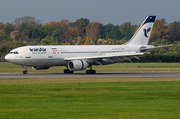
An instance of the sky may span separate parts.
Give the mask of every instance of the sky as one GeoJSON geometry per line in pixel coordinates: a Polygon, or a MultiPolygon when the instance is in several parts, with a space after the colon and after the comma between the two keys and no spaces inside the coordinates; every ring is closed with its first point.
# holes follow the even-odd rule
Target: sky
{"type": "Polygon", "coordinates": [[[167,23],[171,23],[175,21],[180,21],[180,0],[1,0],[0,7],[0,22],[6,23],[9,22],[9,23],[13,22],[15,18],[20,17],[29,16],[33,16],[37,19],[41,20],[42,24],[52,21],[56,22],[62,20],[60,19],[65,19],[71,22],[75,21],[81,18],[86,18],[90,20],[90,22],[97,22],[101,23],[105,25],[110,23],[116,25],[120,25],[124,22],[130,22],[135,25],[141,24],[148,15],[156,15],[158,20],[159,19],[165,18],[167,23]]]}

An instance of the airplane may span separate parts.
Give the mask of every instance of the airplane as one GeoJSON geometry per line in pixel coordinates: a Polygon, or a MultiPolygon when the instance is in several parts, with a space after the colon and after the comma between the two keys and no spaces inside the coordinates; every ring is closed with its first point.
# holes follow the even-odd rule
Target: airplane
{"type": "Polygon", "coordinates": [[[68,68],[64,70],[64,73],[72,73],[75,71],[84,70],[89,67],[89,70],[86,70],[86,74],[94,74],[97,72],[91,68],[94,65],[105,65],[123,62],[128,60],[129,62],[133,58],[140,60],[139,56],[140,57],[142,57],[147,51],[158,48],[171,46],[170,45],[162,46],[158,46],[156,47],[152,45],[148,45],[149,38],[155,21],[156,16],[147,16],[139,28],[129,41],[122,45],[72,45],[68,46],[64,45],[52,45],[30,46],[25,46],[13,49],[5,56],[5,59],[9,62],[13,63],[14,64],[20,65],[24,68],[23,73],[24,74],[28,74],[27,67],[27,66],[31,66],[35,70],[41,70],[48,69],[53,66],[65,66],[68,68]]]}

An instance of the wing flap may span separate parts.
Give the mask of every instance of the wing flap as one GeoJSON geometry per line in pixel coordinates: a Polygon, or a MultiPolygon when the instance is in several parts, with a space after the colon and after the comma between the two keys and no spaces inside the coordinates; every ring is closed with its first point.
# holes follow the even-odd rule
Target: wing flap
{"type": "Polygon", "coordinates": [[[75,60],[82,59],[87,60],[98,59],[107,58],[105,59],[116,57],[126,57],[130,56],[138,58],[137,57],[142,55],[145,53],[140,53],[130,52],[126,53],[128,52],[124,53],[109,53],[102,55],[87,56],[72,57],[67,57],[63,59],[66,60],[75,60]]]}

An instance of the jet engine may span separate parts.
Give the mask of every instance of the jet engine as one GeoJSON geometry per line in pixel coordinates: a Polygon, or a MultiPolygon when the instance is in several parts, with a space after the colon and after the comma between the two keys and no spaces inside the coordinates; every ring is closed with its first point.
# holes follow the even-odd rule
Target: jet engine
{"type": "Polygon", "coordinates": [[[72,71],[85,70],[89,65],[85,60],[71,60],[73,61],[69,61],[68,64],[68,68],[71,72],[72,71]]]}
{"type": "Polygon", "coordinates": [[[40,70],[49,69],[51,67],[45,66],[33,66],[32,68],[35,70],[40,70]]]}

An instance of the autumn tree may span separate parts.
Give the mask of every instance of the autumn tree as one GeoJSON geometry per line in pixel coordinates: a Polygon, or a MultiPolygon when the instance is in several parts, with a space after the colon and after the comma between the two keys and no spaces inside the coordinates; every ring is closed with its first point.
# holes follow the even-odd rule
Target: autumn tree
{"type": "Polygon", "coordinates": [[[79,45],[82,39],[81,37],[77,37],[77,44],[79,45]]]}
{"type": "Polygon", "coordinates": [[[111,38],[109,38],[106,40],[108,45],[114,44],[114,40],[111,38]]]}
{"type": "Polygon", "coordinates": [[[19,17],[14,19],[14,22],[16,26],[20,26],[24,21],[24,23],[35,24],[40,24],[41,21],[37,19],[34,17],[28,16],[24,16],[26,17],[19,17]]]}
{"type": "Polygon", "coordinates": [[[65,39],[67,41],[71,39],[74,39],[75,37],[75,39],[80,36],[80,31],[79,33],[78,27],[68,27],[67,31],[64,33],[65,39]]]}
{"type": "Polygon", "coordinates": [[[156,20],[154,24],[154,28],[157,29],[158,33],[157,31],[157,35],[158,35],[160,39],[164,39],[168,40],[169,38],[169,33],[166,21],[164,20],[166,19],[162,19],[160,20],[156,20]]]}
{"type": "Polygon", "coordinates": [[[152,32],[150,38],[150,43],[154,43],[157,44],[162,43],[166,43],[169,39],[169,32],[167,24],[165,21],[165,19],[160,19],[162,20],[157,20],[155,21],[154,26],[152,30],[152,32]]]}
{"type": "Polygon", "coordinates": [[[0,22],[0,30],[3,29],[3,22],[0,22]]]}
{"type": "Polygon", "coordinates": [[[64,45],[70,45],[70,43],[65,41],[63,44],[64,45]]]}
{"type": "Polygon", "coordinates": [[[19,26],[18,30],[20,33],[20,38],[22,33],[25,29],[27,30],[29,35],[28,38],[32,38],[32,33],[34,29],[32,25],[26,22],[24,22],[19,26]]]}
{"type": "Polygon", "coordinates": [[[13,31],[10,33],[10,37],[15,41],[18,41],[19,39],[19,31],[13,31]]]}
{"type": "Polygon", "coordinates": [[[86,36],[88,36],[90,38],[97,38],[97,39],[101,37],[101,29],[102,31],[101,26],[103,25],[97,22],[92,22],[88,24],[86,28],[86,36]]]}
{"type": "Polygon", "coordinates": [[[46,23],[42,26],[50,25],[53,26],[57,28],[57,23],[53,21],[46,23]]]}
{"type": "Polygon", "coordinates": [[[21,34],[21,39],[24,41],[28,41],[29,39],[29,31],[26,29],[25,28],[21,34]]]}
{"type": "Polygon", "coordinates": [[[102,38],[106,38],[106,39],[110,38],[114,40],[119,40],[123,37],[121,31],[119,30],[119,26],[118,25],[114,26],[113,24],[108,24],[104,26],[102,26],[102,31],[101,36],[102,38]]]}
{"type": "Polygon", "coordinates": [[[56,30],[52,32],[51,37],[52,41],[57,43],[62,41],[62,37],[59,30],[56,30]]]}
{"type": "Polygon", "coordinates": [[[6,23],[3,27],[4,30],[7,35],[11,35],[10,34],[13,30],[13,25],[8,23],[6,23]]]}
{"type": "Polygon", "coordinates": [[[69,25],[69,21],[64,19],[62,19],[62,20],[57,22],[57,28],[60,32],[60,33],[62,36],[62,40],[66,40],[66,35],[65,35],[68,30],[69,25]]]}
{"type": "Polygon", "coordinates": [[[87,35],[84,45],[89,45],[90,41],[90,39],[87,35]]]}
{"type": "Polygon", "coordinates": [[[114,25],[112,24],[107,24],[104,26],[102,26],[102,32],[101,37],[104,38],[113,38],[113,31],[114,25]]]}
{"type": "Polygon", "coordinates": [[[54,26],[50,25],[46,25],[42,27],[44,28],[43,29],[46,36],[51,36],[54,31],[58,29],[54,26]]]}
{"type": "Polygon", "coordinates": [[[37,35],[39,34],[39,37],[40,39],[44,38],[48,36],[51,36],[53,32],[57,30],[58,29],[54,26],[50,25],[43,25],[45,26],[40,26],[36,29],[34,30],[38,31],[38,33],[38,34],[36,34],[37,32],[33,32],[33,37],[37,35]]]}
{"type": "Polygon", "coordinates": [[[39,28],[34,28],[32,32],[32,34],[31,38],[35,38],[40,37],[39,28]]]}
{"type": "Polygon", "coordinates": [[[4,30],[2,28],[0,31],[0,41],[4,40],[8,37],[7,36],[4,30]]]}
{"type": "Polygon", "coordinates": [[[128,41],[133,35],[133,34],[137,27],[137,25],[131,25],[131,23],[130,22],[126,22],[122,24],[122,26],[121,24],[119,28],[124,38],[125,37],[128,41]]]}
{"type": "Polygon", "coordinates": [[[22,22],[20,17],[17,18],[16,19],[15,17],[14,22],[16,26],[20,26],[22,22]]]}
{"type": "Polygon", "coordinates": [[[115,30],[113,34],[113,40],[118,40],[122,39],[122,34],[120,30],[118,29],[119,30],[115,30]]]}
{"type": "Polygon", "coordinates": [[[122,43],[118,40],[116,40],[115,43],[116,45],[120,45],[122,43]]]}
{"type": "Polygon", "coordinates": [[[172,42],[176,41],[180,41],[180,21],[174,21],[174,22],[168,25],[169,31],[170,39],[172,42]]]}
{"type": "Polygon", "coordinates": [[[44,37],[39,44],[40,45],[49,45],[51,43],[50,38],[48,35],[45,39],[44,37]]]}
{"type": "Polygon", "coordinates": [[[89,23],[89,21],[90,20],[86,19],[80,18],[82,19],[78,19],[74,22],[70,23],[70,25],[68,26],[73,27],[77,27],[78,28],[79,36],[81,37],[85,36],[86,32],[86,27],[89,23]]]}

